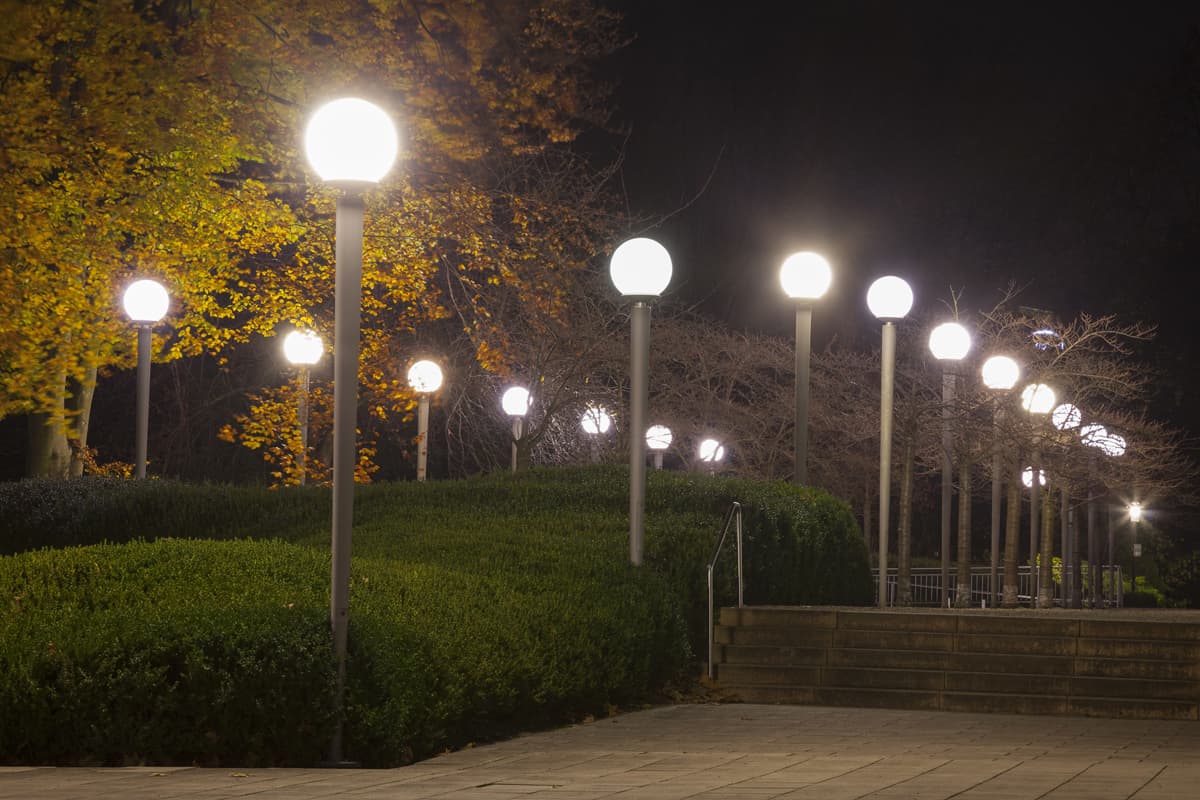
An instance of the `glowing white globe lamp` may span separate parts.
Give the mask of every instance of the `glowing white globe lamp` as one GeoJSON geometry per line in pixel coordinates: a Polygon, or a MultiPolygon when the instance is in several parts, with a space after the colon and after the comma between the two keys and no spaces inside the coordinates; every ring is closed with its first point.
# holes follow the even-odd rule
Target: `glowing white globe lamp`
{"type": "Polygon", "coordinates": [[[377,183],[389,172],[395,161],[399,150],[399,139],[395,125],[387,113],[374,104],[359,98],[342,98],[328,103],[317,110],[309,120],[305,133],[305,152],[314,171],[325,181],[333,183],[377,183]]]}
{"type": "Polygon", "coordinates": [[[984,363],[981,370],[983,382],[989,389],[998,390],[1011,390],[1020,378],[1020,368],[1016,361],[1010,357],[1002,355],[989,357],[984,363]]]}
{"type": "Polygon", "coordinates": [[[722,460],[725,455],[725,448],[719,441],[710,438],[702,441],[699,446],[698,451],[701,461],[710,464],[714,464],[722,460]]]}
{"type": "Polygon", "coordinates": [[[169,307],[169,296],[165,288],[158,282],[150,279],[141,279],[129,285],[123,295],[123,306],[126,313],[133,322],[143,325],[157,323],[164,317],[169,307]]]}
{"type": "Polygon", "coordinates": [[[1055,407],[1051,413],[1051,421],[1055,428],[1059,430],[1072,430],[1079,427],[1082,421],[1082,416],[1080,410],[1072,404],[1068,403],[1064,403],[1055,407]]]}
{"type": "Polygon", "coordinates": [[[790,298],[800,300],[817,300],[826,293],[832,281],[832,270],[827,260],[819,254],[805,251],[793,254],[784,261],[780,270],[780,280],[783,290],[790,298]]]}
{"type": "Polygon", "coordinates": [[[672,431],[667,427],[662,425],[653,425],[646,431],[646,443],[648,448],[655,451],[662,451],[668,449],[673,439],[672,431]]]}
{"type": "Polygon", "coordinates": [[[324,352],[324,346],[321,337],[314,332],[310,331],[293,330],[284,338],[283,347],[284,353],[289,363],[299,366],[312,366],[319,362],[324,352]]]}
{"type": "Polygon", "coordinates": [[[584,432],[592,436],[604,435],[612,428],[613,422],[612,416],[604,406],[588,404],[585,409],[581,418],[581,426],[584,432]]]}
{"type": "Polygon", "coordinates": [[[1056,395],[1052,388],[1044,384],[1035,383],[1027,385],[1022,392],[1021,399],[1022,407],[1031,414],[1049,414],[1056,404],[1056,395]]]}
{"type": "MultiPolygon", "coordinates": [[[[1032,488],[1034,471],[1032,467],[1026,467],[1022,473],[1022,482],[1026,488],[1032,488]]],[[[1039,485],[1044,487],[1046,484],[1046,478],[1045,471],[1038,469],[1039,485]]]]}
{"type": "Polygon", "coordinates": [[[1101,438],[1098,445],[1105,454],[1111,457],[1116,457],[1123,456],[1126,451],[1126,441],[1123,436],[1111,432],[1107,432],[1106,436],[1101,438]]]}
{"type": "Polygon", "coordinates": [[[529,391],[521,386],[514,386],[507,389],[503,394],[501,400],[502,408],[507,415],[519,418],[526,415],[531,405],[531,399],[529,391]]]}
{"type": "Polygon", "coordinates": [[[937,326],[931,331],[928,343],[931,352],[938,361],[960,361],[966,356],[970,349],[972,343],[970,334],[964,326],[955,322],[947,322],[937,326]]]}
{"type": "Polygon", "coordinates": [[[438,364],[430,360],[419,360],[412,365],[407,373],[407,377],[410,387],[415,391],[422,394],[436,392],[443,383],[443,372],[438,364]]]}
{"type": "Polygon", "coordinates": [[[617,290],[624,296],[636,298],[654,298],[660,296],[668,284],[672,274],[672,260],[666,248],[653,239],[641,237],[626,241],[616,248],[610,260],[610,276],[617,290]]]}
{"type": "Polygon", "coordinates": [[[896,276],[886,276],[878,279],[872,283],[868,290],[867,297],[867,304],[872,313],[881,320],[898,320],[906,316],[912,308],[914,298],[911,288],[907,282],[896,276]]]}

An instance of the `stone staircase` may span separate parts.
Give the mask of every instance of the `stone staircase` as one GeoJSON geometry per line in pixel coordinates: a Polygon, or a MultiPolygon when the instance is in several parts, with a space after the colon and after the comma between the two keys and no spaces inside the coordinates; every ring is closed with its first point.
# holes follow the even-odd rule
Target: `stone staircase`
{"type": "Polygon", "coordinates": [[[1128,614],[1115,618],[1102,612],[1028,611],[875,610],[784,607],[722,608],[714,635],[714,660],[718,685],[746,702],[1172,719],[1200,719],[1200,616],[1193,621],[1143,621],[1128,614]]]}

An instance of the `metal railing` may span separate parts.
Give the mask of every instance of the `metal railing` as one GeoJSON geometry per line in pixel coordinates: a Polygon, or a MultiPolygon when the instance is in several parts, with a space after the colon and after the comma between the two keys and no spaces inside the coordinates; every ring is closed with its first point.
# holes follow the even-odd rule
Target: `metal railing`
{"type": "Polygon", "coordinates": [[[730,527],[731,522],[735,522],[735,531],[737,570],[737,608],[744,608],[743,551],[743,539],[742,508],[740,502],[734,501],[726,515],[714,552],[707,566],[708,616],[708,675],[710,679],[715,677],[714,668],[714,569],[730,527]]]}
{"type": "MultiPolygon", "coordinates": [[[[1090,567],[1085,564],[1081,569],[1082,605],[1089,607],[1119,607],[1123,605],[1122,574],[1120,565],[1100,565],[1100,596],[1092,598],[1090,567]]],[[[911,606],[940,606],[942,596],[940,567],[910,569],[911,606]]],[[[1036,605],[1040,569],[1025,565],[1018,565],[1018,602],[1027,605],[1036,605]]],[[[979,607],[991,596],[991,572],[989,567],[975,567],[970,571],[970,606],[979,607]]],[[[1054,606],[1065,606],[1064,591],[1071,573],[1068,567],[1064,577],[1063,570],[1057,569],[1051,582],[1054,606]]],[[[894,604],[897,596],[898,569],[889,567],[887,585],[890,605],[894,604]]],[[[878,569],[874,568],[875,601],[878,602],[878,569]]],[[[949,595],[954,598],[957,587],[951,584],[949,595]]],[[[997,597],[1002,596],[1001,587],[997,587],[997,597]]],[[[956,581],[956,573],[951,572],[951,580],[956,581]]]]}

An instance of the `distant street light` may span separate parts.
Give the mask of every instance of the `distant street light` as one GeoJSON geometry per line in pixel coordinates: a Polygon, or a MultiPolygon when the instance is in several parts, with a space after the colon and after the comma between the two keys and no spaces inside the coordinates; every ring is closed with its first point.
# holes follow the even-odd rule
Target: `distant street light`
{"type": "Polygon", "coordinates": [[[592,462],[599,462],[600,458],[599,451],[599,437],[607,433],[613,427],[613,420],[607,409],[602,406],[589,404],[585,408],[581,420],[581,429],[590,437],[592,462]]]}
{"type": "Polygon", "coordinates": [[[646,432],[646,445],[653,452],[655,469],[661,471],[663,464],[663,452],[670,447],[673,438],[671,430],[667,427],[662,425],[652,425],[646,432]]]}
{"type": "Polygon", "coordinates": [[[284,338],[283,347],[285,356],[290,363],[298,368],[301,381],[301,389],[297,399],[297,415],[300,438],[300,451],[297,458],[299,471],[299,483],[302,487],[306,482],[306,464],[308,441],[308,405],[310,390],[310,368],[320,361],[324,351],[323,340],[315,332],[294,330],[284,338]]]}
{"type": "MultiPolygon", "coordinates": [[[[1039,589],[1036,606],[1048,608],[1051,598],[1043,596],[1041,575],[1042,569],[1049,569],[1051,565],[1039,563],[1040,543],[1039,519],[1040,513],[1040,487],[1045,484],[1045,476],[1041,468],[1041,452],[1035,434],[1033,454],[1033,469],[1037,470],[1039,481],[1030,480],[1031,496],[1030,540],[1030,565],[1036,577],[1039,589]]],[[[1027,385],[1023,390],[1021,397],[1022,406],[1027,412],[1036,417],[1050,414],[1057,400],[1054,390],[1045,384],[1036,383],[1027,385]]]]}
{"type": "MultiPolygon", "coordinates": [[[[994,608],[999,606],[999,581],[1002,476],[1004,472],[1002,437],[1003,404],[997,403],[993,415],[993,457],[991,503],[990,605],[994,608]]],[[[1020,378],[1020,368],[1016,361],[1008,356],[999,355],[990,357],[983,363],[981,371],[983,381],[986,387],[996,393],[1008,393],[1020,378]]]]}
{"type": "Polygon", "coordinates": [[[824,296],[832,280],[831,266],[822,256],[811,252],[801,252],[789,256],[783,263],[780,270],[781,284],[786,294],[795,301],[796,309],[794,455],[794,482],[799,485],[807,483],[808,417],[810,382],[812,302],[824,296]]]}
{"type": "Polygon", "coordinates": [[[522,438],[523,430],[523,420],[531,405],[531,399],[529,391],[521,386],[514,386],[507,389],[502,396],[501,403],[504,412],[512,418],[511,472],[516,473],[518,468],[518,441],[522,438]]]}
{"type": "Polygon", "coordinates": [[[644,545],[645,442],[636,432],[645,430],[648,400],[650,302],[658,298],[668,285],[672,274],[672,263],[668,251],[657,241],[647,238],[635,238],[626,241],[616,248],[610,260],[610,276],[617,290],[631,302],[631,348],[629,437],[630,445],[630,562],[635,565],[641,565],[644,545]]]}
{"type": "Polygon", "coordinates": [[[881,371],[879,511],[879,558],[878,602],[880,607],[888,607],[887,589],[889,524],[891,480],[890,480],[896,334],[894,323],[908,314],[913,304],[913,293],[907,282],[897,276],[885,276],[874,281],[868,289],[867,298],[868,307],[875,316],[882,321],[881,346],[881,371]]]}
{"type": "Polygon", "coordinates": [[[443,374],[439,364],[429,360],[419,360],[410,367],[407,377],[411,388],[418,393],[418,444],[417,481],[425,481],[427,476],[428,440],[428,428],[430,401],[428,396],[439,389],[443,381],[443,374]]]}
{"type": "Polygon", "coordinates": [[[335,229],[334,431],[331,618],[337,667],[334,702],[339,715],[330,751],[330,762],[342,763],[342,718],[348,626],[349,583],[352,539],[359,337],[361,309],[364,206],[363,191],[378,182],[390,171],[398,154],[399,139],[392,119],[380,107],[360,98],[340,98],[320,107],[309,120],[305,132],[305,149],[310,165],[323,181],[342,190],[337,199],[335,229]]]}
{"type": "Polygon", "coordinates": [[[1137,560],[1141,553],[1141,548],[1138,538],[1138,524],[1142,518],[1143,510],[1142,506],[1140,502],[1131,502],[1128,507],[1129,518],[1132,524],[1132,545],[1131,568],[1131,592],[1137,592],[1136,579],[1136,570],[1137,560]]]}
{"type": "Polygon", "coordinates": [[[716,439],[708,438],[701,441],[698,448],[698,454],[701,461],[707,465],[711,474],[715,474],[716,464],[724,459],[726,452],[725,447],[716,439]]]}
{"type": "MultiPolygon", "coordinates": [[[[946,322],[932,329],[928,342],[931,353],[942,365],[942,465],[941,511],[941,605],[946,606],[950,598],[951,507],[953,492],[953,408],[958,364],[971,349],[971,336],[965,327],[955,322],[946,322]]],[[[970,557],[968,540],[965,554],[960,541],[958,580],[956,588],[956,605],[970,604],[970,557]]]]}
{"type": "Polygon", "coordinates": [[[151,357],[151,327],[164,317],[169,307],[169,297],[165,288],[155,280],[143,279],[130,284],[123,296],[123,304],[126,314],[138,327],[137,350],[137,402],[135,420],[135,476],[139,479],[146,478],[151,357]]]}

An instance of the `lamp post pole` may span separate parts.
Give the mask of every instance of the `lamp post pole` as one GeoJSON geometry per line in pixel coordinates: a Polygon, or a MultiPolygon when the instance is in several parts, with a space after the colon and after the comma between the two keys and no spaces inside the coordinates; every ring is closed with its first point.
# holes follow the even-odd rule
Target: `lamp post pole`
{"type": "MultiPolygon", "coordinates": [[[[942,432],[941,543],[941,606],[948,606],[951,597],[950,584],[951,514],[953,492],[953,410],[956,389],[957,365],[970,349],[971,339],[966,329],[959,323],[949,322],[937,326],[930,332],[929,349],[942,366],[943,377],[942,406],[942,432]]],[[[959,583],[955,593],[957,604],[969,604],[970,594],[969,538],[964,542],[960,542],[959,563],[959,583]]]]}
{"type": "Polygon", "coordinates": [[[501,401],[502,408],[512,419],[511,470],[514,475],[518,470],[518,443],[523,434],[523,420],[529,409],[531,402],[530,392],[522,386],[514,386],[507,389],[502,396],[501,401]]]}
{"type": "Polygon", "coordinates": [[[793,482],[801,486],[808,482],[807,454],[808,444],[809,401],[811,378],[811,342],[812,302],[823,296],[831,283],[832,274],[830,265],[822,256],[811,252],[800,252],[788,257],[780,268],[780,280],[786,294],[796,302],[794,459],[793,482]]]}
{"type": "MultiPolygon", "coordinates": [[[[1002,479],[1004,464],[1002,438],[1003,406],[997,402],[993,415],[993,454],[991,503],[990,604],[994,608],[1000,605],[999,571],[1002,479]]],[[[1013,358],[997,354],[987,359],[980,370],[985,387],[995,392],[1009,392],[1020,378],[1020,367],[1013,358]]]]}
{"type": "Polygon", "coordinates": [[[283,343],[284,354],[288,361],[298,368],[301,386],[297,402],[297,418],[300,437],[300,450],[297,456],[299,472],[298,483],[303,486],[306,481],[306,464],[308,440],[308,404],[310,392],[310,368],[319,361],[323,353],[323,341],[315,333],[296,330],[288,334],[283,343]]]}
{"type": "Polygon", "coordinates": [[[303,364],[300,368],[301,382],[301,390],[297,402],[297,413],[300,437],[300,452],[298,456],[299,476],[299,485],[303,486],[306,482],[306,465],[308,441],[308,400],[310,392],[310,368],[303,364]]]}
{"type": "Polygon", "coordinates": [[[137,387],[135,417],[135,475],[137,479],[145,479],[147,464],[149,405],[152,333],[151,327],[165,316],[169,306],[169,296],[165,288],[155,280],[143,279],[130,284],[123,296],[123,306],[128,316],[137,326],[137,387]]]}
{"type": "Polygon", "coordinates": [[[442,370],[434,361],[421,360],[414,363],[409,369],[407,377],[410,385],[418,394],[418,431],[417,454],[417,481],[424,482],[427,476],[428,441],[430,394],[440,388],[443,378],[442,370]]]}
{"type": "Polygon", "coordinates": [[[672,271],[670,255],[660,243],[651,239],[640,237],[625,241],[615,249],[610,261],[610,276],[617,290],[632,302],[631,316],[630,411],[630,499],[629,503],[630,561],[634,566],[642,564],[644,544],[645,440],[648,394],[650,302],[659,296],[669,283],[672,271]]]}
{"type": "Polygon", "coordinates": [[[913,303],[912,290],[904,280],[895,276],[886,276],[875,281],[868,290],[867,297],[868,306],[874,315],[882,321],[881,340],[880,458],[879,475],[879,547],[878,606],[885,609],[889,604],[888,591],[888,544],[890,515],[891,463],[895,357],[896,343],[895,321],[907,315],[913,303]]]}
{"type": "Polygon", "coordinates": [[[363,189],[380,181],[392,167],[398,150],[398,139],[393,122],[381,108],[358,98],[341,98],[319,108],[310,119],[305,134],[305,149],[311,165],[322,179],[342,189],[336,203],[335,234],[335,272],[333,486],[331,589],[330,611],[336,666],[334,697],[338,717],[329,755],[330,763],[343,763],[343,723],[353,511],[359,339],[361,310],[364,207],[363,189]]]}
{"type": "Polygon", "coordinates": [[[1129,514],[1131,522],[1132,532],[1131,581],[1131,592],[1137,592],[1136,579],[1137,574],[1136,570],[1137,560],[1140,555],[1140,545],[1138,539],[1138,527],[1142,514],[1142,507],[1140,502],[1132,502],[1129,507],[1129,514]]]}

